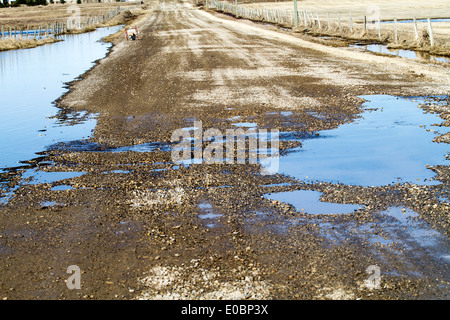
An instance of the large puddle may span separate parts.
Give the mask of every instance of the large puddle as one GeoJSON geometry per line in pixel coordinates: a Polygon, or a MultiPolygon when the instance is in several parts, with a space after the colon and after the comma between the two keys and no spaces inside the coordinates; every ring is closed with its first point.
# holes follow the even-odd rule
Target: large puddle
{"type": "Polygon", "coordinates": [[[279,158],[279,172],[303,181],[319,181],[351,185],[374,186],[381,186],[401,182],[430,185],[440,183],[434,179],[435,173],[426,165],[444,165],[448,164],[446,157],[449,151],[448,144],[432,142],[437,135],[449,132],[449,128],[432,126],[443,122],[441,118],[435,114],[424,113],[422,109],[418,108],[421,98],[411,100],[384,95],[362,96],[368,101],[364,105],[365,111],[360,117],[351,123],[340,126],[336,129],[321,131],[319,135],[311,138],[302,140],[302,146],[279,158]]]}
{"type": "Polygon", "coordinates": [[[322,192],[311,190],[296,190],[289,192],[283,192],[268,194],[265,197],[269,199],[291,204],[294,206],[297,211],[315,215],[324,214],[348,214],[363,208],[363,206],[352,204],[340,204],[321,201],[322,192]]]}
{"type": "MultiPolygon", "coordinates": [[[[440,135],[450,132],[448,127],[439,126],[443,121],[437,114],[424,112],[419,106],[429,98],[419,97],[409,99],[385,95],[362,96],[367,102],[363,105],[364,112],[354,121],[331,130],[325,130],[314,134],[297,132],[279,132],[279,140],[301,140],[302,146],[290,150],[287,154],[280,157],[277,151],[269,141],[257,133],[258,124],[253,122],[231,123],[235,127],[240,127],[246,130],[245,138],[252,137],[260,142],[268,142],[263,144],[267,149],[249,149],[252,153],[260,155],[265,152],[267,159],[258,158],[258,162],[269,172],[288,175],[300,181],[340,183],[350,185],[373,186],[382,186],[399,183],[409,183],[423,185],[432,185],[441,183],[435,179],[435,173],[431,170],[431,166],[448,164],[446,157],[449,151],[448,144],[432,142],[440,135]]],[[[203,163],[202,159],[189,157],[178,162],[187,165],[203,163]]],[[[227,136],[219,136],[213,141],[226,145],[227,136]]],[[[194,139],[191,132],[189,150],[194,152],[193,145],[194,139]]],[[[234,159],[219,158],[220,164],[234,159]]],[[[194,131],[200,128],[186,127],[185,131],[194,131]]],[[[182,150],[176,145],[172,150],[182,150]]],[[[282,114],[288,118],[291,114],[282,114]]],[[[319,118],[323,117],[310,113],[319,118]]]]}
{"type": "Polygon", "coordinates": [[[37,157],[36,152],[44,151],[47,147],[59,142],[82,139],[89,137],[96,124],[95,116],[83,113],[74,113],[68,114],[57,108],[51,103],[66,91],[65,84],[71,81],[92,67],[94,62],[107,54],[110,44],[98,41],[108,35],[119,31],[121,26],[98,29],[93,32],[75,35],[66,35],[61,37],[64,41],[35,48],[0,52],[0,85],[1,91],[0,102],[0,110],[2,115],[0,119],[0,173],[7,168],[22,166],[21,161],[29,160],[37,157]]]}

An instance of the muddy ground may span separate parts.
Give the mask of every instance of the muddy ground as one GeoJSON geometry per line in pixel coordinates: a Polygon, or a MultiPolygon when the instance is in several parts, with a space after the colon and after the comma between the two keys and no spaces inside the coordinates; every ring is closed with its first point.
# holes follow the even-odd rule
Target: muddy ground
{"type": "MultiPolygon", "coordinates": [[[[61,118],[79,109],[99,114],[98,124],[90,140],[55,145],[33,164],[37,170],[49,172],[84,172],[81,176],[53,183],[21,184],[7,204],[0,205],[0,297],[7,299],[382,299],[449,299],[449,258],[437,258],[394,226],[388,230],[376,227],[386,225],[386,218],[378,214],[392,205],[416,210],[424,222],[448,239],[450,206],[437,198],[448,197],[449,170],[446,166],[434,167],[442,184],[431,186],[400,184],[370,188],[318,182],[308,183],[280,175],[262,175],[259,165],[224,164],[179,166],[173,163],[168,148],[174,130],[193,126],[193,119],[202,121],[203,129],[216,128],[222,131],[231,128],[231,118],[237,116],[244,122],[257,122],[259,127],[302,135],[311,135],[352,121],[360,113],[363,100],[357,96],[371,94],[412,95],[449,94],[449,67],[348,51],[309,42],[307,37],[197,9],[186,1],[155,1],[154,10],[139,22],[139,41],[125,41],[118,36],[110,54],[71,86],[71,91],[58,101],[61,118]],[[323,191],[327,198],[337,203],[347,202],[365,205],[363,209],[348,215],[311,216],[285,204],[263,198],[267,192],[305,189],[323,191]],[[81,289],[68,289],[65,282],[70,275],[66,271],[72,264],[81,268],[81,289]],[[381,269],[381,287],[370,290],[365,284],[370,275],[366,271],[373,264],[381,269]],[[111,152],[115,148],[151,143],[152,152],[111,152]],[[389,241],[394,233],[396,238],[389,244],[371,242],[373,235],[389,241]],[[288,122],[279,111],[291,111],[288,122]],[[311,117],[310,111],[320,112],[321,118],[311,117]],[[214,218],[201,219],[203,214],[215,214],[214,218]]],[[[20,169],[2,177],[12,187],[20,181],[20,169]]],[[[439,109],[432,102],[423,109],[432,108],[448,121],[448,103],[439,109]]],[[[297,140],[280,141],[282,153],[299,144],[297,140]]],[[[448,244],[441,248],[448,257],[448,244]]]]}

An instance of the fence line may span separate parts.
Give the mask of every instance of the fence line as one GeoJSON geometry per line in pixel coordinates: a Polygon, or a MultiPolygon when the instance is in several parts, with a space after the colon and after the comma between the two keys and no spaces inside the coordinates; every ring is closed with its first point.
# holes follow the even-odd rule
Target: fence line
{"type": "MultiPolygon", "coordinates": [[[[375,31],[380,41],[389,36],[393,36],[395,42],[399,42],[399,36],[398,21],[394,17],[394,31],[387,29],[383,30],[382,23],[379,16],[374,20],[369,21],[366,15],[361,19],[362,23],[357,23],[350,11],[346,16],[348,24],[344,24],[340,12],[334,19],[329,12],[325,17],[320,17],[318,13],[309,12],[304,10],[290,10],[240,7],[234,0],[232,3],[226,1],[214,0],[208,0],[203,3],[208,9],[233,15],[236,17],[262,22],[270,23],[292,28],[303,25],[305,28],[309,28],[313,31],[324,33],[337,29],[340,33],[351,34],[355,34],[359,31],[369,35],[371,30],[375,31]]],[[[427,30],[431,46],[434,46],[435,42],[431,20],[428,17],[427,22],[428,26],[427,30]]],[[[413,19],[412,28],[416,40],[419,39],[419,33],[415,16],[413,19]]]]}
{"type": "Polygon", "coordinates": [[[64,22],[47,23],[45,27],[42,25],[31,30],[28,25],[26,29],[22,29],[17,27],[12,28],[12,27],[7,28],[2,25],[0,32],[0,39],[28,39],[32,38],[37,39],[42,39],[46,37],[61,35],[75,29],[83,29],[89,27],[96,26],[104,23],[116,16],[121,12],[125,10],[135,9],[139,7],[139,4],[134,6],[121,7],[119,6],[105,14],[100,16],[88,17],[90,16],[85,17],[83,22],[78,19],[71,19],[69,18],[64,22]]]}

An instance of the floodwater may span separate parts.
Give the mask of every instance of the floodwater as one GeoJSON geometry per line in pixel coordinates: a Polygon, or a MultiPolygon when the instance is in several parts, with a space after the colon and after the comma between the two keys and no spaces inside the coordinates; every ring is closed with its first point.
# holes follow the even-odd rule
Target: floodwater
{"type": "Polygon", "coordinates": [[[435,114],[424,113],[422,109],[418,108],[420,97],[414,100],[386,95],[361,96],[368,101],[364,105],[366,111],[356,120],[332,130],[321,131],[319,135],[302,140],[302,146],[279,158],[279,172],[303,181],[321,181],[351,185],[374,186],[381,186],[401,182],[430,185],[440,183],[434,179],[435,174],[426,165],[445,165],[449,163],[445,158],[449,150],[448,144],[432,142],[437,135],[449,132],[449,128],[432,126],[443,122],[441,118],[435,114]]]}
{"type": "Polygon", "coordinates": [[[53,183],[62,180],[69,179],[81,176],[85,174],[85,172],[55,172],[35,171],[32,169],[27,169],[22,175],[23,181],[27,181],[29,185],[30,184],[53,183]]]}
{"type": "Polygon", "coordinates": [[[439,62],[446,63],[450,63],[450,57],[445,57],[433,55],[423,52],[410,50],[398,49],[391,49],[387,48],[387,45],[379,44],[372,44],[368,45],[362,44],[354,44],[349,47],[356,47],[363,48],[368,51],[378,53],[393,55],[400,57],[409,59],[413,59],[425,61],[439,62]]]}
{"type": "Polygon", "coordinates": [[[310,190],[295,190],[288,192],[283,192],[266,194],[265,197],[269,199],[291,204],[295,207],[297,211],[315,215],[322,214],[348,214],[363,208],[363,206],[352,204],[340,204],[320,201],[322,193],[318,191],[310,190]]]}
{"type": "MultiPolygon", "coordinates": [[[[258,157],[258,161],[265,170],[261,171],[265,174],[278,173],[288,175],[301,181],[312,182],[319,181],[352,185],[379,186],[406,182],[422,185],[432,185],[441,183],[435,178],[435,174],[428,166],[449,164],[446,158],[449,151],[448,144],[433,142],[439,135],[449,132],[449,127],[435,125],[444,122],[438,115],[427,113],[417,106],[426,98],[410,99],[385,95],[361,96],[368,101],[363,106],[364,112],[354,121],[334,129],[311,134],[281,132],[278,137],[283,140],[296,140],[302,143],[300,147],[289,150],[286,155],[281,156],[267,136],[261,135],[254,131],[257,123],[232,123],[247,128],[246,137],[252,136],[262,143],[258,149],[247,150],[258,155],[265,155],[265,157],[258,157]]],[[[180,159],[178,163],[187,165],[204,163],[201,158],[191,158],[192,142],[188,147],[188,158],[180,159]]],[[[219,136],[214,141],[223,144],[226,136],[219,136]]],[[[217,162],[224,163],[234,159],[218,158],[217,162]]],[[[174,146],[173,151],[183,150],[180,146],[174,146]]],[[[321,115],[314,116],[325,120],[321,115]]],[[[189,126],[190,131],[196,129],[189,126]]],[[[191,142],[196,140],[190,136],[191,142]]]]}
{"type": "Polygon", "coordinates": [[[64,41],[34,48],[0,52],[0,86],[1,90],[0,101],[0,137],[0,173],[8,168],[23,166],[20,161],[30,160],[37,157],[35,152],[42,152],[52,145],[61,142],[88,138],[96,124],[95,115],[80,112],[68,114],[57,108],[52,102],[66,92],[65,83],[70,82],[93,66],[95,61],[105,56],[111,45],[98,40],[121,29],[121,26],[102,28],[90,33],[60,36],[64,41]]]}

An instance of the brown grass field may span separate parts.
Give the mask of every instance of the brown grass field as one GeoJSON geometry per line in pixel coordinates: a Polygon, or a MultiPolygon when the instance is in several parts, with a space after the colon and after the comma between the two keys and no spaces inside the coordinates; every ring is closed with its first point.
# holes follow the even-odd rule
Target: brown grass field
{"type": "MultiPolygon", "coordinates": [[[[5,8],[0,8],[0,26],[11,27],[16,27],[24,29],[28,26],[31,28],[46,25],[47,23],[62,22],[66,22],[69,17],[73,15],[73,11],[68,8],[74,4],[61,4],[50,4],[46,6],[25,6],[5,8]]],[[[135,2],[121,2],[99,3],[91,3],[79,4],[75,5],[80,9],[81,18],[100,16],[106,14],[119,6],[122,8],[131,7],[141,2],[137,1],[135,2]]]]}

